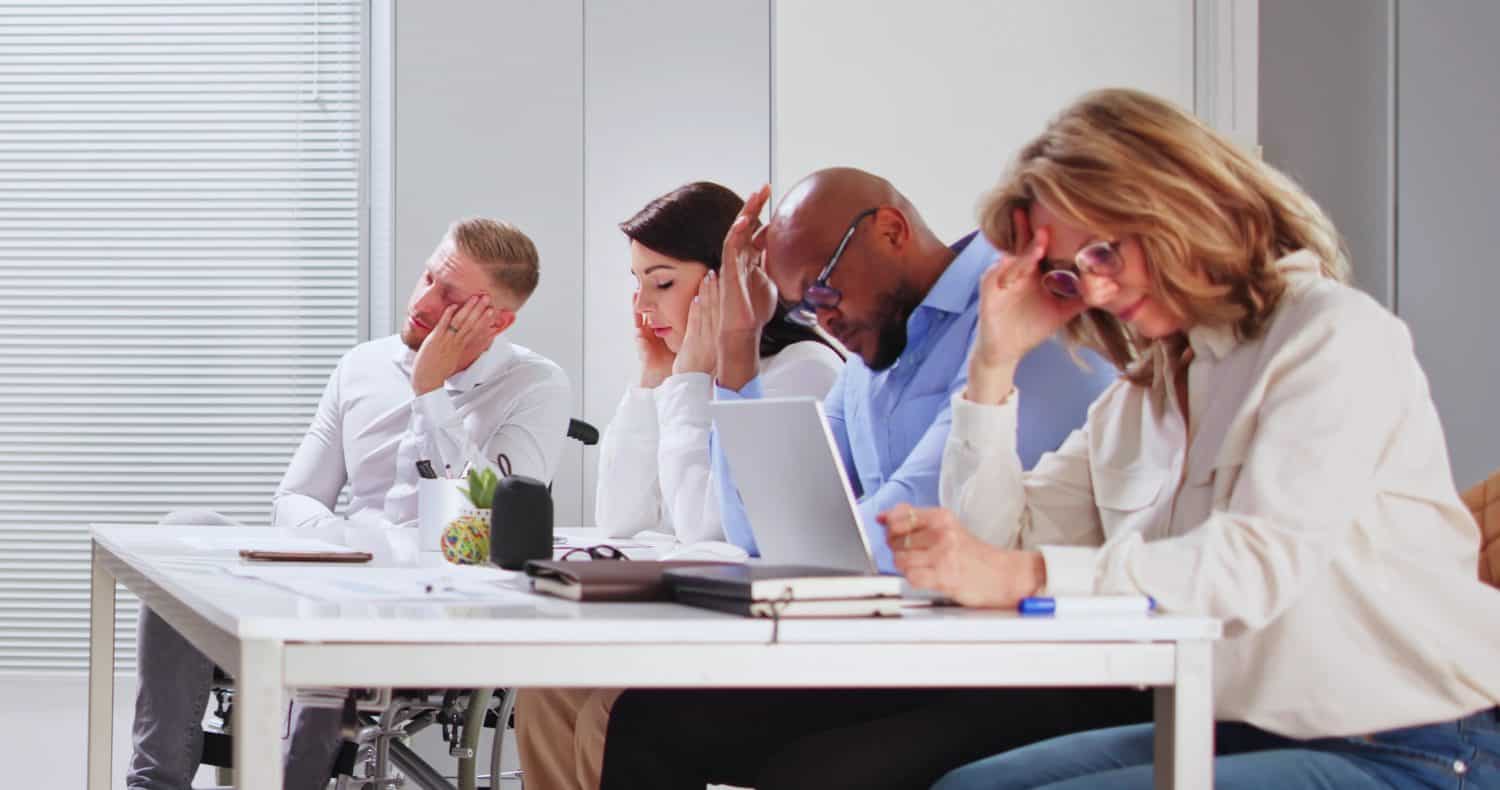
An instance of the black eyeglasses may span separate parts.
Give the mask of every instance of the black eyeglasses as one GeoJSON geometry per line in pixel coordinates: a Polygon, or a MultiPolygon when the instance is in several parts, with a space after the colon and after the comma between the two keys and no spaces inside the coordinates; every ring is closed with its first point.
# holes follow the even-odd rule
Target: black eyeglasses
{"type": "Polygon", "coordinates": [[[1041,263],[1042,283],[1046,290],[1061,299],[1070,300],[1079,298],[1081,294],[1081,275],[1085,274],[1112,278],[1119,274],[1124,265],[1119,253],[1119,242],[1098,241],[1085,246],[1076,253],[1072,267],[1064,268],[1044,259],[1041,263]]]}
{"type": "Polygon", "coordinates": [[[828,262],[811,285],[807,288],[801,300],[787,312],[786,319],[792,323],[807,327],[817,327],[817,309],[831,309],[837,307],[841,299],[841,291],[828,285],[828,280],[852,238],[861,220],[876,213],[879,208],[869,208],[858,214],[850,223],[839,244],[828,262]]]}
{"type": "Polygon", "coordinates": [[[610,545],[603,544],[593,546],[572,548],[558,557],[559,560],[587,561],[600,560],[628,560],[629,558],[622,550],[610,545]]]}

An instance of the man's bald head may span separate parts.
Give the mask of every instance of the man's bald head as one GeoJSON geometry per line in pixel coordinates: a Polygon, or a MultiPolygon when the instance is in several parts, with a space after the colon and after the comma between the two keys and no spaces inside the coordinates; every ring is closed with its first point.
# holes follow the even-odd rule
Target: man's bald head
{"type": "Polygon", "coordinates": [[[771,217],[767,243],[768,258],[778,257],[778,253],[796,258],[799,253],[811,252],[800,248],[808,246],[827,247],[828,236],[832,235],[835,247],[851,219],[863,210],[876,207],[890,207],[900,212],[909,224],[925,226],[913,206],[889,181],[868,172],[853,168],[841,167],[816,171],[793,185],[777,205],[771,217]]]}
{"type": "Polygon", "coordinates": [[[818,309],[819,324],[874,369],[888,367],[905,347],[905,322],[953,256],[934,235],[909,201],[887,180],[855,168],[831,168],[815,172],[795,184],[775,207],[766,234],[765,268],[777,287],[784,304],[796,304],[826,266],[852,226],[854,231],[827,284],[843,294],[837,307],[818,309]],[[855,219],[874,208],[867,218],[855,219]]]}

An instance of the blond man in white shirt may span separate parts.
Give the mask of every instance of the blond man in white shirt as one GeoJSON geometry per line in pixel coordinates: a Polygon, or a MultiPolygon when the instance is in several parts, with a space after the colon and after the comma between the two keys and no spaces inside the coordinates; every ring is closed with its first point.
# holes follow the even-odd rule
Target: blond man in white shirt
{"type": "MultiPolygon", "coordinates": [[[[502,455],[510,472],[550,481],[558,463],[572,401],[567,377],[556,364],[501,337],[539,282],[539,257],[530,239],[509,223],[470,218],[454,224],[427,261],[412,294],[400,334],[363,343],[345,354],[330,378],[306,436],[293,457],[273,500],[272,524],[341,543],[380,546],[386,531],[415,525],[417,460],[457,474],[467,465],[496,467],[502,455]],[[333,512],[340,493],[347,483],[350,501],[342,516],[333,512]]],[[[183,790],[189,787],[199,763],[202,739],[199,727],[212,677],[212,663],[155,614],[143,609],[140,628],[140,682],[134,729],[135,746],[126,785],[133,790],[183,790]]],[[[325,787],[339,742],[337,710],[303,707],[287,747],[286,788],[325,787]]]]}
{"type": "MultiPolygon", "coordinates": [[[[1017,251],[986,274],[967,390],[956,396],[942,474],[942,509],[895,508],[882,515],[898,567],[915,585],[940,589],[966,605],[1009,607],[1029,595],[1151,595],[1161,609],[1222,619],[1226,637],[1215,646],[1216,788],[1500,786],[1499,631],[1476,626],[1473,613],[1500,610],[1500,593],[1477,580],[1478,530],[1454,489],[1436,410],[1404,324],[1344,281],[1348,266],[1328,218],[1293,183],[1171,104],[1139,92],[1112,89],[1088,95],[1063,112],[1020,156],[982,211],[982,229],[999,249],[1017,251]],[[1027,473],[1015,457],[1015,364],[1025,351],[1064,328],[1110,356],[1125,376],[1094,403],[1085,426],[1027,473]]],[[[1152,786],[1152,727],[1142,725],[1073,735],[1025,747],[952,771],[936,788],[1147,788],[1152,786]]]]}
{"type": "Polygon", "coordinates": [[[528,238],[510,225],[485,219],[457,222],[424,266],[412,293],[400,334],[361,344],[346,354],[328,383],[314,419],[275,495],[272,522],[339,541],[370,514],[391,525],[412,525],[416,518],[417,461],[428,460],[438,473],[459,474],[466,465],[496,467],[502,455],[510,472],[546,481],[555,473],[570,414],[570,388],[566,375],[555,363],[502,337],[540,280],[536,251],[528,238]],[[344,518],[333,515],[332,508],[347,481],[351,497],[344,518]]]}

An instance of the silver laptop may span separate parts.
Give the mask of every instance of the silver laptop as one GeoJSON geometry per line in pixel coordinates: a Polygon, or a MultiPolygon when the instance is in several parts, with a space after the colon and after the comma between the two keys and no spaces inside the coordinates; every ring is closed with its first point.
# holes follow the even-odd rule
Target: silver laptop
{"type": "Polygon", "coordinates": [[[762,558],[773,563],[821,565],[867,573],[878,573],[843,461],[818,400],[807,398],[770,399],[713,402],[710,406],[720,442],[727,457],[762,558]]]}

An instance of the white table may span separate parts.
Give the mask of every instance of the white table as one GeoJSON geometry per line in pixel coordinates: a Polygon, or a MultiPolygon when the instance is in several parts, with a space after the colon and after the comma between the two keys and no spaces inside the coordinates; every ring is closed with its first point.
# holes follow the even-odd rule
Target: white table
{"type": "MultiPolygon", "coordinates": [[[[309,687],[629,687],[877,687],[1154,686],[1158,788],[1212,787],[1211,645],[1221,632],[1216,620],[1194,617],[1021,618],[1009,613],[944,608],[912,611],[900,619],[783,620],[775,645],[770,622],[668,604],[583,604],[531,595],[483,606],[427,603],[342,606],[297,596],[262,582],[229,576],[218,562],[188,559],[177,537],[204,532],[195,527],[95,527],[93,532],[89,691],[88,788],[110,788],[115,582],[123,584],[236,679],[234,758],[239,788],[281,788],[280,735],[290,689],[309,687]]],[[[214,536],[232,535],[232,528],[215,528],[214,536]]]]}

